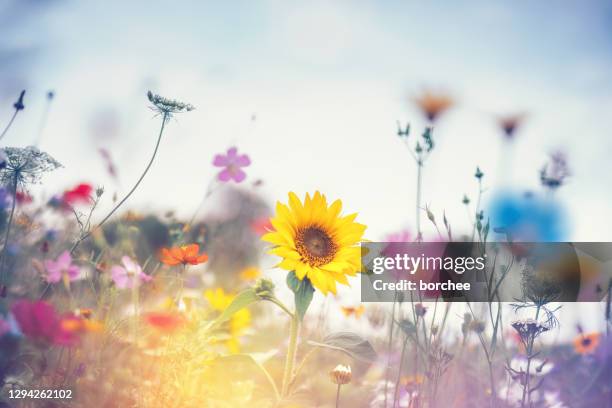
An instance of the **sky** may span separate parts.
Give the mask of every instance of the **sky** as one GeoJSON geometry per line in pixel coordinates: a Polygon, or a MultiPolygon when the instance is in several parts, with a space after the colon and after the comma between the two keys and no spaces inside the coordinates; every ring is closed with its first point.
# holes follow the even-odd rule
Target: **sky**
{"type": "MultiPolygon", "coordinates": [[[[501,188],[540,192],[538,173],[550,153],[560,148],[568,154],[573,175],[555,196],[569,216],[568,241],[610,241],[612,220],[609,214],[612,179],[612,114],[612,7],[604,1],[573,2],[489,1],[425,2],[415,1],[175,1],[119,1],[89,2],[58,0],[0,0],[0,102],[0,124],[11,116],[10,106],[20,89],[27,88],[26,107],[3,142],[19,147],[36,143],[66,166],[47,176],[45,186],[34,188],[34,194],[50,194],[84,181],[106,186],[108,192],[124,193],[138,177],[152,153],[159,125],[145,98],[148,89],[195,105],[197,109],[170,122],[153,168],[129,204],[129,208],[172,209],[187,217],[197,208],[206,187],[217,172],[210,164],[214,155],[234,145],[252,158],[247,181],[263,180],[262,194],[269,203],[286,200],[287,191],[303,194],[319,189],[331,199],[342,198],[347,212],[359,212],[359,220],[368,225],[368,239],[378,239],[401,228],[414,228],[416,166],[396,133],[396,121],[411,122],[414,138],[427,124],[411,100],[426,88],[450,93],[458,103],[433,129],[437,146],[424,170],[423,200],[441,220],[443,211],[457,232],[471,230],[461,199],[465,193],[474,198],[478,189],[473,175],[477,165],[485,172],[485,203],[501,188]],[[504,141],[495,119],[498,114],[526,113],[526,120],[511,144],[504,141]],[[98,154],[99,147],[110,151],[119,169],[120,183],[114,184],[98,154]],[[41,136],[40,130],[46,107],[45,93],[52,88],[56,92],[41,136]],[[507,163],[512,173],[502,178],[501,163],[507,163]]],[[[426,223],[425,235],[436,232],[426,223]]],[[[110,193],[101,209],[110,207],[110,193]]]]}
{"type": "Polygon", "coordinates": [[[320,189],[331,198],[342,198],[349,211],[359,211],[374,237],[414,224],[415,166],[396,133],[396,120],[409,121],[416,136],[426,124],[411,100],[425,88],[449,92],[459,103],[434,129],[437,148],[425,169],[423,199],[440,218],[443,211],[458,230],[468,228],[468,221],[460,201],[465,192],[474,198],[477,188],[472,175],[478,164],[485,172],[490,197],[500,180],[500,162],[510,160],[512,173],[510,188],[538,190],[538,171],[551,151],[562,149],[568,153],[574,177],[557,195],[571,216],[571,240],[605,240],[612,224],[607,214],[611,168],[608,153],[612,147],[610,110],[612,106],[611,9],[602,2],[538,4],[531,2],[417,2],[315,1],[306,3],[278,1],[196,2],[107,2],[103,5],[76,1],[28,2],[20,8],[5,0],[4,11],[20,17],[20,22],[3,13],[8,25],[4,48],[36,50],[17,68],[11,98],[22,84],[28,88],[28,108],[4,142],[22,146],[36,142],[48,88],[57,92],[39,145],[62,161],[66,168],[48,177],[48,183],[61,189],[80,180],[113,186],[96,151],[102,146],[110,151],[118,163],[122,192],[139,175],[153,148],[158,122],[147,108],[146,89],[192,103],[198,110],[171,123],[155,166],[130,204],[191,213],[216,170],[209,165],[213,155],[235,144],[253,159],[248,178],[264,180],[268,201],[284,200],[288,191],[305,192],[320,189]],[[528,116],[512,147],[503,141],[494,115],[525,112],[528,116]],[[161,193],[160,186],[172,190],[172,194],[161,193]]]}

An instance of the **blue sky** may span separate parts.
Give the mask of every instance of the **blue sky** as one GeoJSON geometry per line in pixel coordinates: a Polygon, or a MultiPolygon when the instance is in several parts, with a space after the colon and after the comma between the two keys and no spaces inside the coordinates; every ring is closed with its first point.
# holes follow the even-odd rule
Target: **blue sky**
{"type": "Polygon", "coordinates": [[[35,140],[47,88],[57,92],[41,147],[58,157],[67,168],[49,177],[49,187],[63,188],[82,179],[123,191],[136,178],[152,149],[157,123],[147,109],[144,94],[148,88],[193,103],[198,110],[172,123],[155,167],[131,204],[191,213],[214,170],[209,164],[214,154],[235,143],[253,159],[249,177],[264,179],[268,200],[284,199],[288,190],[304,193],[318,188],[345,201],[350,210],[359,211],[374,237],[413,223],[414,167],[402,144],[394,137],[396,119],[410,121],[417,134],[425,123],[409,99],[427,86],[448,91],[460,102],[434,130],[439,147],[426,167],[424,199],[439,216],[444,210],[458,230],[468,228],[461,196],[475,193],[473,169],[480,164],[491,187],[499,180],[499,162],[512,155],[513,173],[511,188],[538,190],[537,172],[552,149],[567,150],[574,175],[558,196],[571,215],[571,238],[578,240],[609,239],[612,226],[608,213],[610,194],[605,188],[612,180],[609,162],[612,97],[611,6],[602,1],[574,2],[505,2],[329,1],[291,2],[274,0],[222,2],[178,1],[119,2],[35,1],[19,2],[4,0],[0,2],[0,14],[4,23],[0,50],[30,50],[14,67],[0,88],[6,105],[21,86],[28,87],[28,109],[4,142],[22,146],[35,140]],[[526,111],[529,117],[511,150],[504,146],[492,115],[526,111]],[[96,153],[98,147],[108,148],[118,161],[122,185],[114,187],[96,153]],[[92,124],[101,117],[113,122],[114,136],[92,137],[92,124]],[[170,186],[175,194],[160,194],[159,185],[170,186]]]}

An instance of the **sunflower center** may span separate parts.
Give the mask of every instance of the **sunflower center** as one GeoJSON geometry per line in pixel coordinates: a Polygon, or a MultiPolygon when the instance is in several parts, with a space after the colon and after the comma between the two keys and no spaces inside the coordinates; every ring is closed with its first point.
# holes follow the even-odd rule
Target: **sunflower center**
{"type": "Polygon", "coordinates": [[[337,251],[337,245],[326,231],[319,227],[308,227],[299,230],[296,235],[295,243],[297,251],[302,256],[303,261],[314,267],[320,266],[328,263],[332,261],[337,251]]]}

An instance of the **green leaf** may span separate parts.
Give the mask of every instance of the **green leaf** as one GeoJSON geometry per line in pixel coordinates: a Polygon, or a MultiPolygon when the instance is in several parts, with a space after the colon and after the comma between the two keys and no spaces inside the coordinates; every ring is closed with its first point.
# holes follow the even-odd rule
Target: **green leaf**
{"type": "Polygon", "coordinates": [[[294,271],[291,271],[287,276],[287,285],[294,293],[296,313],[300,321],[302,321],[307,310],[313,298],[314,292],[315,290],[310,281],[306,276],[302,280],[298,279],[294,271]]]}
{"type": "Polygon", "coordinates": [[[212,328],[218,327],[220,325],[231,318],[237,312],[253,303],[254,303],[261,299],[256,295],[254,288],[249,288],[240,293],[235,297],[227,308],[223,311],[219,317],[212,322],[211,327],[212,328]]]}
{"type": "Polygon", "coordinates": [[[356,360],[367,363],[372,363],[377,359],[377,354],[371,344],[360,336],[351,332],[336,332],[328,335],[320,342],[309,341],[309,344],[318,347],[331,349],[343,352],[356,360]]]}

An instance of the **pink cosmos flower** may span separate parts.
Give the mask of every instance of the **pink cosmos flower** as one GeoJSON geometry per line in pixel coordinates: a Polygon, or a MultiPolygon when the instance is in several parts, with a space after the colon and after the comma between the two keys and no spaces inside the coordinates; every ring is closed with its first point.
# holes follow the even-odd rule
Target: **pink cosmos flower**
{"type": "Polygon", "coordinates": [[[11,311],[22,334],[36,341],[41,341],[53,344],[69,346],[77,343],[79,338],[62,329],[62,320],[55,310],[54,306],[44,301],[17,300],[11,307],[11,311]]]}
{"type": "Polygon", "coordinates": [[[111,277],[117,287],[121,289],[133,288],[135,284],[138,285],[142,282],[147,282],[152,280],[152,277],[143,272],[141,266],[129,257],[127,256],[122,256],[122,262],[123,266],[116,265],[111,268],[111,277]]]}
{"type": "Polygon", "coordinates": [[[56,260],[48,260],[44,263],[47,273],[46,280],[50,283],[57,283],[65,276],[71,281],[76,280],[80,273],[79,267],[72,264],[72,257],[67,249],[58,256],[56,260]]]}
{"type": "Polygon", "coordinates": [[[226,155],[218,154],[214,157],[213,165],[217,167],[224,167],[224,169],[219,172],[218,179],[223,182],[227,182],[233,180],[238,183],[242,182],[246,177],[246,173],[240,168],[249,166],[251,163],[249,156],[245,154],[243,155],[238,155],[236,146],[228,149],[226,155]]]}

